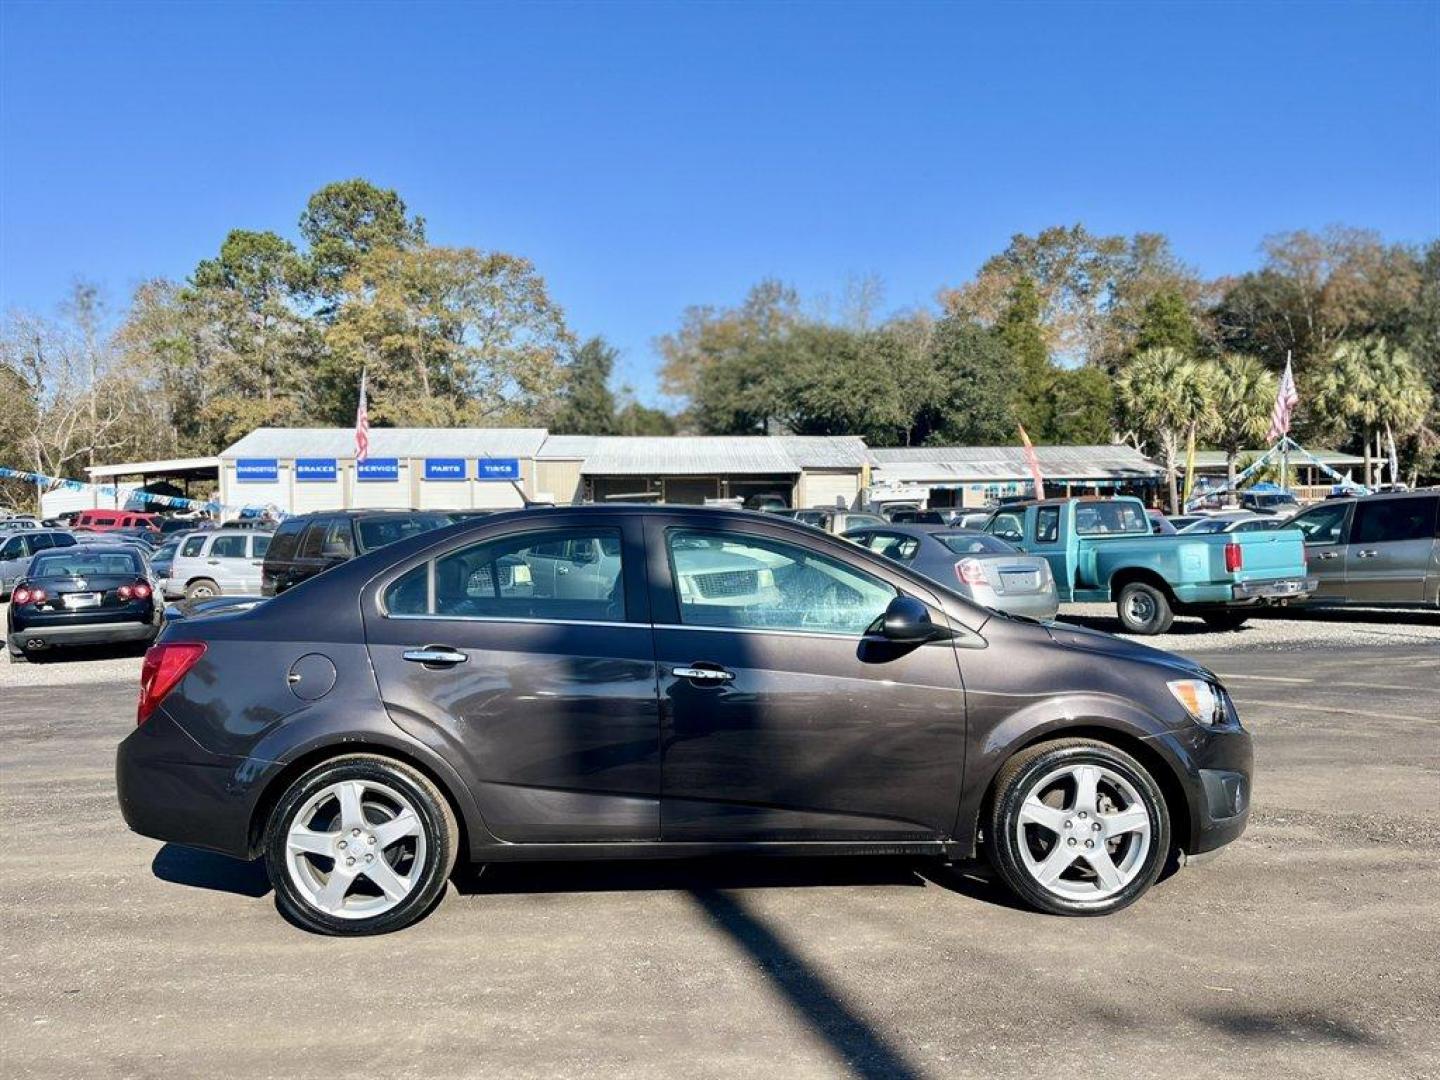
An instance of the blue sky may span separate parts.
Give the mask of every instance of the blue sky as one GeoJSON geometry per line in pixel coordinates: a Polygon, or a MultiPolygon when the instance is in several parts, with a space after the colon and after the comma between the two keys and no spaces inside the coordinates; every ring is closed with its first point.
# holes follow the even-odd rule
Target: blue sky
{"type": "Polygon", "coordinates": [[[687,304],[734,304],[757,278],[777,275],[811,297],[840,295],[848,278],[879,275],[889,310],[930,304],[938,287],[963,281],[1014,233],[1077,220],[1100,232],[1167,231],[1184,259],[1211,275],[1252,267],[1263,234],[1336,222],[1375,228],[1396,241],[1440,236],[1440,4],[963,4],[237,5],[2,3],[0,12],[0,306],[51,311],[77,274],[100,281],[117,309],[142,278],[185,275],[236,226],[292,235],[307,194],[327,181],[359,175],[399,190],[439,243],[506,249],[534,260],[578,334],[602,333],[622,350],[621,378],[654,395],[654,337],[673,328],[687,304]]]}

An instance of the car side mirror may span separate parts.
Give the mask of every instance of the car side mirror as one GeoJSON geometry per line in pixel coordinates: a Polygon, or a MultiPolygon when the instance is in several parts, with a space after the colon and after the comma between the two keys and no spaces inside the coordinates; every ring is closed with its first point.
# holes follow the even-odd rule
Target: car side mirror
{"type": "Polygon", "coordinates": [[[948,634],[931,620],[929,609],[924,603],[912,597],[899,595],[890,602],[882,618],[881,632],[887,640],[904,643],[922,643],[948,634]]]}

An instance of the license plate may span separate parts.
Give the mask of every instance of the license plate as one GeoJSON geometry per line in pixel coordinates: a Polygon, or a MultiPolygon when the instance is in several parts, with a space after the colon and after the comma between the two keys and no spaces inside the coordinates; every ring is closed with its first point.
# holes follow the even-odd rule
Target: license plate
{"type": "Polygon", "coordinates": [[[1034,572],[1014,572],[1002,573],[1002,583],[1007,591],[1014,590],[1019,591],[1038,589],[1038,574],[1034,572]]]}
{"type": "Polygon", "coordinates": [[[74,593],[68,594],[63,597],[64,606],[69,609],[99,607],[101,600],[101,594],[92,592],[90,593],[74,593]]]}

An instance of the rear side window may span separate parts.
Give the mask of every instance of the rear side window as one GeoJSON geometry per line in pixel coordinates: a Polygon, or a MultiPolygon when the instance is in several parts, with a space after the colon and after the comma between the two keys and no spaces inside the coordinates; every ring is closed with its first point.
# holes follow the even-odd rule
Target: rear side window
{"type": "Polygon", "coordinates": [[[299,558],[320,558],[323,549],[325,535],[330,523],[329,519],[319,519],[311,522],[300,544],[299,558]]]}
{"type": "Polygon", "coordinates": [[[1402,498],[1358,503],[1350,543],[1370,543],[1395,542],[1434,537],[1437,500],[1429,498],[1402,498]]]}
{"type": "Polygon", "coordinates": [[[263,558],[267,552],[271,542],[271,537],[267,536],[254,536],[253,541],[252,558],[263,558]]]}
{"type": "Polygon", "coordinates": [[[326,533],[322,553],[330,556],[341,555],[347,558],[354,557],[354,547],[349,519],[341,517],[332,520],[326,533]]]}
{"type": "Polygon", "coordinates": [[[459,549],[409,571],[385,590],[384,607],[390,615],[431,615],[441,618],[554,619],[619,622],[625,618],[620,533],[613,529],[584,529],[521,534],[501,537],[459,549]]]}
{"type": "Polygon", "coordinates": [[[55,546],[52,533],[38,533],[30,538],[30,544],[32,551],[38,551],[51,548],[55,546]]]}
{"type": "Polygon", "coordinates": [[[1138,504],[1130,502],[1079,503],[1076,508],[1076,535],[1103,535],[1121,533],[1150,533],[1148,518],[1138,504]]]}
{"type": "Polygon", "coordinates": [[[299,537],[306,524],[305,519],[289,519],[278,526],[266,556],[273,561],[284,561],[294,557],[297,549],[299,537]]]}
{"type": "Polygon", "coordinates": [[[1037,543],[1054,543],[1058,540],[1060,510],[1058,506],[1039,507],[1036,518],[1036,534],[1035,539],[1037,543]]]}
{"type": "Polygon", "coordinates": [[[898,593],[894,588],[839,561],[798,546],[766,538],[730,533],[676,529],[667,531],[667,544],[682,623],[690,625],[862,635],[898,593]]]}
{"type": "Polygon", "coordinates": [[[211,556],[217,558],[244,558],[247,538],[244,534],[217,536],[214,540],[210,552],[211,556]]]}
{"type": "Polygon", "coordinates": [[[181,556],[188,558],[198,557],[203,549],[206,538],[205,534],[187,538],[181,550],[181,556]]]}

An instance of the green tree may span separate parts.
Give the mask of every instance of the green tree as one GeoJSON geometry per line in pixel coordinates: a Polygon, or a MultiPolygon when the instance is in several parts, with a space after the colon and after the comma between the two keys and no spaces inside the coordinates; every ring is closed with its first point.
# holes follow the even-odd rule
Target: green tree
{"type": "Polygon", "coordinates": [[[1057,369],[1051,382],[1049,418],[1044,440],[1056,445],[1107,445],[1113,440],[1114,386],[1111,376],[1098,365],[1086,365],[1075,369],[1057,369]]]}
{"type": "Polygon", "coordinates": [[[1179,513],[1178,468],[1182,450],[1192,429],[1202,438],[1209,433],[1216,421],[1215,389],[1216,377],[1213,365],[1201,362],[1173,348],[1163,347],[1138,354],[1122,367],[1116,378],[1116,396],[1123,424],[1128,427],[1138,446],[1154,445],[1167,475],[1171,513],[1179,513]]]}
{"type": "Polygon", "coordinates": [[[1237,458],[1241,451],[1257,444],[1267,436],[1277,392],[1277,378],[1256,358],[1232,353],[1223,355],[1216,363],[1215,401],[1216,419],[1211,435],[1215,442],[1226,454],[1228,486],[1234,488],[1237,472],[1237,458]]]}
{"type": "Polygon", "coordinates": [[[634,436],[667,436],[676,434],[676,424],[672,417],[660,409],[644,405],[636,400],[632,389],[628,386],[621,389],[620,406],[616,412],[613,433],[617,435],[634,436]]]}
{"type": "Polygon", "coordinates": [[[1330,351],[1318,375],[1310,380],[1310,409],[1331,432],[1361,435],[1365,462],[1365,485],[1372,484],[1372,449],[1387,427],[1398,440],[1418,432],[1432,404],[1431,393],[1410,354],[1383,337],[1371,337],[1338,343],[1330,351]]]}
{"type": "Polygon", "coordinates": [[[386,248],[413,248],[426,242],[423,218],[409,216],[405,202],[394,190],[381,188],[360,177],[328,184],[311,195],[299,221],[300,232],[307,244],[311,287],[321,297],[332,298],[341,290],[346,275],[356,270],[364,257],[374,251],[386,248]]]}
{"type": "Polygon", "coordinates": [[[599,336],[589,339],[575,352],[567,368],[565,386],[558,412],[552,426],[557,434],[613,434],[616,421],[616,401],[608,385],[618,353],[599,336]]]}
{"type": "Polygon", "coordinates": [[[1192,356],[1197,348],[1197,335],[1195,322],[1188,303],[1176,288],[1166,288],[1155,293],[1145,302],[1135,339],[1134,348],[1137,353],[1156,348],[1170,347],[1192,356]]]}
{"type": "Polygon", "coordinates": [[[1011,287],[1007,304],[996,323],[996,333],[1007,348],[1016,369],[1011,405],[1016,417],[1035,441],[1053,440],[1054,395],[1057,370],[1051,362],[1040,321],[1041,309],[1039,294],[1031,277],[1022,274],[1011,287]]]}
{"type": "Polygon", "coordinates": [[[408,249],[385,247],[370,251],[344,279],[341,302],[325,335],[328,354],[322,382],[330,420],[341,424],[350,418],[362,368],[369,371],[372,419],[379,424],[426,426],[549,423],[565,378],[561,359],[571,342],[560,308],[550,300],[543,279],[528,260],[503,253],[431,246],[408,249]]]}
{"type": "Polygon", "coordinates": [[[1016,436],[1015,418],[1010,402],[1011,371],[1008,350],[993,332],[967,319],[951,316],[938,321],[931,336],[929,353],[932,394],[912,422],[912,442],[921,443],[967,444],[971,445],[1013,441],[1016,436]]]}

